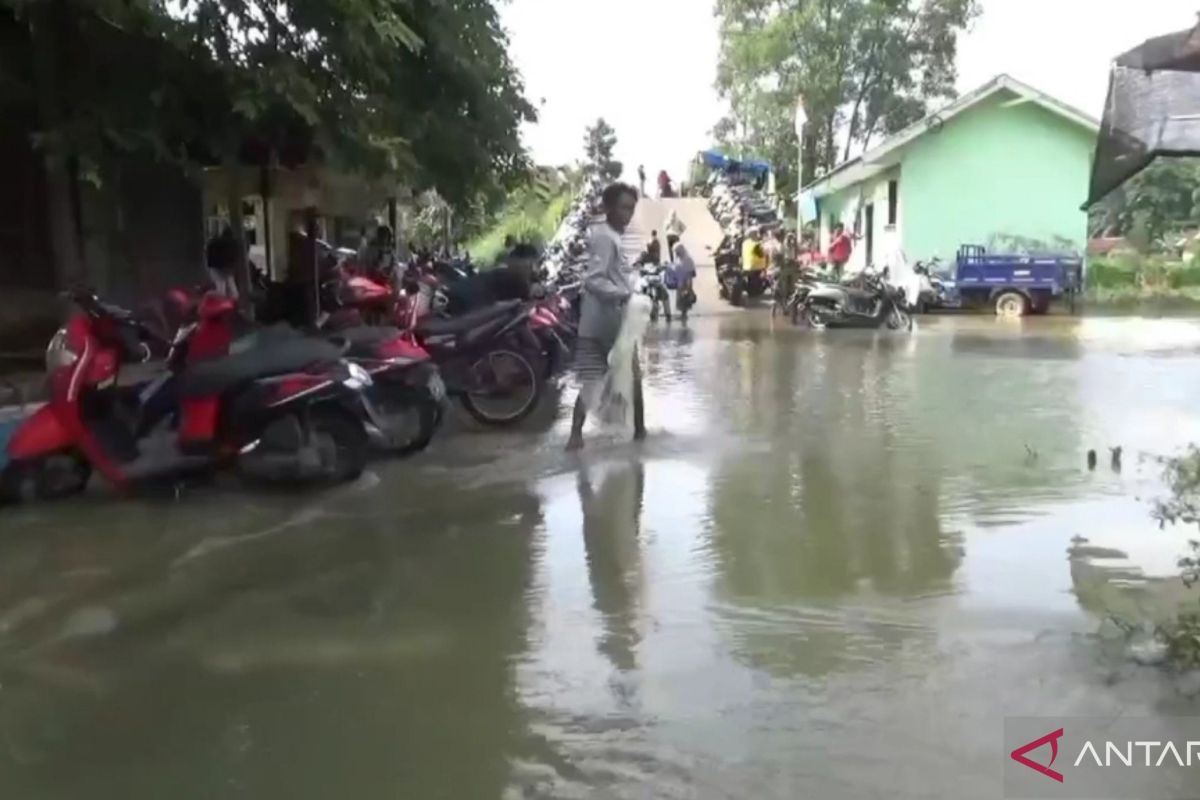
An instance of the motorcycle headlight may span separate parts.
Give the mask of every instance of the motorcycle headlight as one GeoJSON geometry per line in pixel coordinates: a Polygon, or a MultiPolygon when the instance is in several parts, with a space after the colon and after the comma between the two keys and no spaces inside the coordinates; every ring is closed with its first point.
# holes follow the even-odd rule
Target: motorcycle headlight
{"type": "Polygon", "coordinates": [[[57,369],[71,366],[78,358],[78,354],[71,349],[68,342],[66,328],[60,328],[54,335],[48,344],[45,354],[45,360],[47,372],[52,372],[57,369]]]}
{"type": "Polygon", "coordinates": [[[370,375],[364,368],[357,364],[352,362],[347,362],[346,365],[349,375],[343,382],[347,387],[356,390],[360,390],[365,388],[371,386],[373,382],[370,375]]]}

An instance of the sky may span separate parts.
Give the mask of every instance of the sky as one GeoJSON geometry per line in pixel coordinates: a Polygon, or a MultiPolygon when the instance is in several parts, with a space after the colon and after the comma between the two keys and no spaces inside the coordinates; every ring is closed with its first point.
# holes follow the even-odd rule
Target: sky
{"type": "MultiPolygon", "coordinates": [[[[566,164],[582,158],[584,128],[602,115],[618,133],[617,159],[625,164],[628,181],[641,163],[651,179],[664,167],[678,183],[695,153],[711,144],[710,131],[725,109],[713,88],[718,52],[717,27],[710,0],[510,0],[500,11],[511,38],[510,52],[525,81],[527,96],[539,109],[540,121],[524,128],[524,139],[538,164],[566,164]]],[[[959,90],[965,93],[1004,72],[1097,117],[1102,113],[1111,58],[1149,37],[1192,26],[1200,9],[1200,0],[981,0],[983,12],[959,41],[959,90]]]]}

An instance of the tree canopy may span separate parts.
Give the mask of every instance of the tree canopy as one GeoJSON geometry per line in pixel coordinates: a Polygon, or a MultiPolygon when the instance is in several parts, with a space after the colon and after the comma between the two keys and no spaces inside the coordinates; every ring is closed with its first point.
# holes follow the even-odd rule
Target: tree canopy
{"type": "Polygon", "coordinates": [[[720,29],[720,56],[716,88],[730,104],[731,112],[713,131],[720,144],[744,155],[762,157],[775,165],[781,190],[790,191],[870,144],[879,135],[894,132],[925,115],[931,102],[954,97],[957,36],[977,12],[976,0],[715,0],[720,29]],[[793,123],[797,99],[802,96],[808,120],[805,136],[804,176],[796,176],[797,146],[793,123]]]}
{"type": "Polygon", "coordinates": [[[615,130],[602,118],[598,118],[595,124],[586,129],[584,139],[586,161],[584,168],[586,173],[598,175],[605,182],[613,181],[619,178],[623,171],[623,164],[612,157],[617,141],[615,130]]]}
{"type": "Polygon", "coordinates": [[[0,14],[7,12],[28,30],[29,52],[9,54],[0,61],[0,103],[28,102],[49,92],[50,101],[38,103],[38,144],[83,157],[116,149],[203,163],[230,159],[290,162],[314,160],[377,174],[393,173],[419,189],[434,186],[451,202],[465,202],[522,174],[528,166],[518,127],[536,116],[507,53],[507,39],[490,0],[0,0],[0,14]]]}
{"type": "Polygon", "coordinates": [[[1200,162],[1195,159],[1163,159],[1157,161],[1108,196],[1091,210],[1090,225],[1092,236],[1124,236],[1144,251],[1161,246],[1163,238],[1174,232],[1195,228],[1200,217],[1200,162]]]}

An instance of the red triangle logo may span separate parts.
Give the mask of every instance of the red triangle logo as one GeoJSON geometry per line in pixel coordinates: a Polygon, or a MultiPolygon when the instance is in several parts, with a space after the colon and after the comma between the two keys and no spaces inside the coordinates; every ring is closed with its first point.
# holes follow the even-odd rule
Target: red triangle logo
{"type": "Polygon", "coordinates": [[[1011,752],[1010,757],[1015,761],[1060,783],[1064,782],[1064,775],[1050,768],[1058,756],[1058,739],[1064,735],[1064,729],[1060,728],[1055,731],[1028,743],[1011,752]],[[1028,759],[1026,754],[1042,747],[1049,743],[1051,747],[1051,757],[1048,765],[1043,765],[1028,759]]]}

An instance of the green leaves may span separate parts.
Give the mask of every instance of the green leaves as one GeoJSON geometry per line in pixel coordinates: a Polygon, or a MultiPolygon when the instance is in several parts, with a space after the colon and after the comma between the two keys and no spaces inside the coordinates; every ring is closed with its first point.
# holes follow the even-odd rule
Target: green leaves
{"type": "Polygon", "coordinates": [[[809,121],[806,148],[806,179],[827,170],[886,133],[899,130],[924,115],[931,100],[953,97],[957,35],[977,12],[975,0],[717,0],[716,13],[720,21],[721,49],[716,88],[730,103],[732,114],[713,131],[719,142],[746,157],[762,157],[775,164],[781,191],[790,192],[800,183],[795,171],[798,149],[792,122],[797,97],[803,96],[809,121]]]}
{"type": "Polygon", "coordinates": [[[611,158],[617,139],[614,129],[602,118],[598,118],[595,124],[585,130],[584,144],[586,160],[584,170],[590,174],[596,174],[605,182],[618,180],[623,171],[623,164],[611,158]]]}
{"type": "Polygon", "coordinates": [[[1164,248],[1164,238],[1175,232],[1192,227],[1200,211],[1200,164],[1192,159],[1163,159],[1155,162],[1092,209],[1090,227],[1095,235],[1124,236],[1143,252],[1164,248]]]}
{"type": "Polygon", "coordinates": [[[19,22],[41,46],[42,69],[33,54],[0,47],[0,88],[6,99],[33,104],[39,84],[48,90],[58,114],[43,121],[45,140],[66,152],[103,154],[107,148],[136,149],[214,164],[239,158],[321,162],[374,175],[391,175],[420,189],[436,186],[446,201],[469,205],[480,192],[498,192],[522,177],[529,164],[518,133],[521,123],[535,118],[507,52],[507,42],[492,0],[9,0],[0,0],[0,13],[20,11],[19,22]]]}

